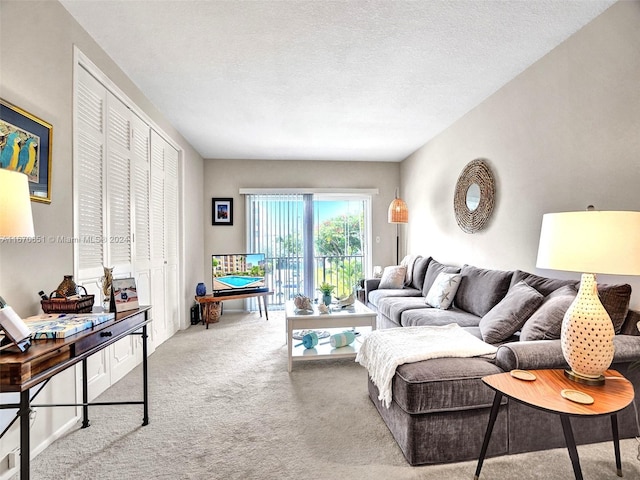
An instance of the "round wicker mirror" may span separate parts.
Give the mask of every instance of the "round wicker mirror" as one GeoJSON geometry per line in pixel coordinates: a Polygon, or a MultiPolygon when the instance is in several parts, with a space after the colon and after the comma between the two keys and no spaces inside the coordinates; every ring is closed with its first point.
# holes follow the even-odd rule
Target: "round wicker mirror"
{"type": "Polygon", "coordinates": [[[495,182],[490,168],[485,159],[475,159],[465,166],[458,179],[455,190],[454,199],[454,210],[457,223],[465,233],[474,233],[483,229],[491,214],[494,206],[495,192],[495,182]]]}

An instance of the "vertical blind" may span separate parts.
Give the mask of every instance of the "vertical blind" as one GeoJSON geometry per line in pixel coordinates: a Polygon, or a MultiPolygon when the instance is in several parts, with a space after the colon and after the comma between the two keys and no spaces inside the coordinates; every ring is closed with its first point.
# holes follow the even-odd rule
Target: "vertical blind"
{"type": "Polygon", "coordinates": [[[299,286],[308,283],[299,281],[305,270],[304,265],[305,225],[304,205],[305,195],[299,194],[252,194],[247,196],[246,202],[247,220],[247,247],[249,252],[266,254],[267,268],[267,283],[277,293],[272,302],[276,305],[281,304],[292,295],[300,291],[299,286]]]}

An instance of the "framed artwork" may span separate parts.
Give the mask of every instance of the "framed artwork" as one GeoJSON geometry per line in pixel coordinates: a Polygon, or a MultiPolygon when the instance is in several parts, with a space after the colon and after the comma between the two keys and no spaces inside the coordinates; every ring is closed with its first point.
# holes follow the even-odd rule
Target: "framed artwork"
{"type": "Polygon", "coordinates": [[[0,98],[0,168],[2,168],[24,172],[28,177],[29,188],[32,201],[47,203],[51,202],[52,125],[5,101],[0,98]]]}
{"type": "Polygon", "coordinates": [[[116,313],[135,309],[139,308],[139,304],[135,279],[131,277],[129,278],[113,279],[112,284],[112,302],[111,311],[115,310],[116,313]]]}
{"type": "Polygon", "coordinates": [[[212,225],[233,225],[233,198],[212,198],[212,225]]]}

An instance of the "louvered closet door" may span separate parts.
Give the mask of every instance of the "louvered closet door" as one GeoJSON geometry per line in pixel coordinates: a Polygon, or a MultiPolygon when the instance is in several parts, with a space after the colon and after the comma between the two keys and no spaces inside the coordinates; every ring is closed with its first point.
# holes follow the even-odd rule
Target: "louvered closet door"
{"type": "MultiPolygon", "coordinates": [[[[76,96],[75,168],[74,166],[76,202],[76,236],[78,240],[75,251],[77,266],[76,282],[84,286],[90,294],[95,294],[99,300],[101,293],[96,281],[103,273],[103,265],[106,254],[106,245],[102,240],[106,227],[106,218],[104,206],[106,199],[106,140],[107,92],[102,84],[81,67],[78,71],[76,96]]],[[[109,349],[105,349],[90,357],[87,362],[89,391],[92,399],[111,385],[109,349]]]]}
{"type": "Polygon", "coordinates": [[[145,305],[152,304],[150,295],[151,289],[150,279],[151,273],[151,243],[150,208],[150,127],[138,117],[134,115],[132,122],[133,128],[133,146],[132,150],[133,166],[133,187],[134,209],[133,215],[134,235],[134,268],[137,283],[139,303],[145,305]]]}
{"type": "MultiPolygon", "coordinates": [[[[105,245],[101,240],[106,227],[103,206],[105,199],[105,185],[106,115],[107,92],[101,84],[81,67],[78,71],[78,78],[76,98],[75,173],[75,182],[77,199],[76,206],[76,236],[78,240],[76,251],[76,259],[78,266],[78,281],[82,284],[92,278],[98,278],[102,273],[105,250],[105,245]]],[[[99,293],[97,285],[92,285],[92,293],[99,293]]]]}
{"type": "Polygon", "coordinates": [[[107,216],[106,245],[107,249],[105,259],[108,265],[114,268],[114,277],[132,277],[131,226],[132,205],[131,200],[132,165],[131,156],[131,113],[125,105],[109,93],[107,97],[107,183],[107,216]]]}
{"type": "MultiPolygon", "coordinates": [[[[112,94],[107,93],[107,119],[106,123],[107,139],[106,157],[107,217],[105,264],[114,268],[113,272],[114,278],[134,277],[132,257],[132,185],[133,181],[132,152],[132,120],[133,116],[128,108],[112,94]]],[[[113,345],[110,350],[110,380],[112,384],[121,378],[141,361],[141,339],[137,336],[128,336],[113,345]]]]}
{"type": "Polygon", "coordinates": [[[151,340],[154,347],[159,345],[169,337],[171,329],[167,324],[167,318],[165,304],[165,263],[166,259],[165,238],[165,174],[164,170],[165,160],[165,141],[152,129],[151,135],[150,210],[151,242],[151,301],[154,308],[154,317],[151,327],[151,340]]]}
{"type": "MultiPolygon", "coordinates": [[[[78,243],[76,253],[78,265],[76,281],[96,296],[100,303],[102,293],[98,285],[104,266],[114,267],[114,277],[132,277],[133,273],[131,233],[132,203],[131,195],[132,167],[131,143],[132,139],[131,113],[128,108],[91,75],[82,68],[78,70],[78,80],[76,100],[76,152],[77,156],[75,186],[78,198],[76,209],[78,243]]],[[[88,380],[92,397],[98,394],[124,375],[138,363],[141,356],[139,337],[129,336],[88,359],[88,380]]]]}
{"type": "Polygon", "coordinates": [[[179,173],[178,166],[179,154],[177,150],[168,144],[165,144],[165,239],[166,263],[165,267],[166,289],[166,296],[165,303],[166,307],[167,323],[171,335],[179,329],[179,313],[180,305],[178,265],[178,230],[179,226],[178,215],[178,195],[179,173]]]}

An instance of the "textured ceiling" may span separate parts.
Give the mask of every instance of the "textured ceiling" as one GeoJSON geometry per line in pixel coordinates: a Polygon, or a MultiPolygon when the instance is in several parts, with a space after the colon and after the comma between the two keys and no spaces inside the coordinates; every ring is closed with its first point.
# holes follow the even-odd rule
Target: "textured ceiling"
{"type": "Polygon", "coordinates": [[[153,0],[61,0],[62,4],[204,158],[401,161],[614,3],[610,0],[383,0],[379,1],[237,0],[175,1],[153,0]]]}

